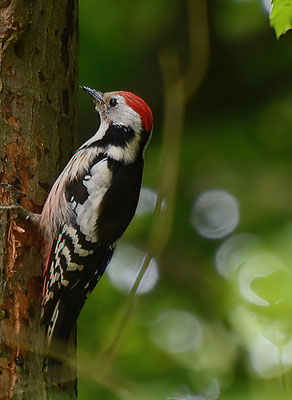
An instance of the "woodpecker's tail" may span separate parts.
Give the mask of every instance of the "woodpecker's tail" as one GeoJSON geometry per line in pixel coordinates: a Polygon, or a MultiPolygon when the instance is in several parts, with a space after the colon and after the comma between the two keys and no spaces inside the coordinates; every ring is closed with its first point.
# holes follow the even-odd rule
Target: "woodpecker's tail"
{"type": "Polygon", "coordinates": [[[69,340],[67,343],[57,342],[55,338],[50,342],[47,356],[44,360],[43,369],[45,373],[48,388],[53,391],[56,388],[61,388],[66,391],[66,393],[72,392],[72,398],[77,395],[77,382],[76,378],[77,374],[76,351],[76,334],[77,330],[73,329],[69,340]]]}

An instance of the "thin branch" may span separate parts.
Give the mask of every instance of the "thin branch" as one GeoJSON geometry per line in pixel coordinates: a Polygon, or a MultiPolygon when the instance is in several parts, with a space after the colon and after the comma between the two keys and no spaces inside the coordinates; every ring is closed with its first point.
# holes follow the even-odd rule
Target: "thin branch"
{"type": "Polygon", "coordinates": [[[163,77],[165,98],[164,113],[163,140],[160,158],[160,169],[161,175],[159,185],[159,192],[154,214],[154,218],[149,237],[146,256],[133,286],[122,307],[121,312],[113,325],[114,329],[114,334],[110,336],[101,352],[101,358],[103,362],[103,374],[109,374],[128,326],[137,304],[136,292],[154,255],[159,261],[165,249],[171,234],[176,198],[180,154],[183,132],[186,102],[195,95],[202,81],[207,69],[209,54],[209,44],[206,0],[188,0],[190,57],[188,69],[185,74],[180,72],[178,53],[175,49],[162,52],[159,59],[163,77]],[[162,204],[167,205],[162,208],[162,204]]]}

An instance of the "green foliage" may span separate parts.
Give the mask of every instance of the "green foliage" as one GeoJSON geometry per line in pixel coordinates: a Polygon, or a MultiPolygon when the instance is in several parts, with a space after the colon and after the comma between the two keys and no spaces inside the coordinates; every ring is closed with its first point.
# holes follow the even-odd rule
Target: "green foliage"
{"type": "Polygon", "coordinates": [[[261,31],[266,22],[266,19],[261,7],[260,2],[256,0],[242,1],[237,1],[221,0],[220,5],[218,8],[217,16],[214,22],[219,35],[230,41],[246,40],[250,37],[254,36],[256,33],[261,31]],[[228,19],[228,24],[225,23],[228,19]]]}
{"type": "Polygon", "coordinates": [[[273,0],[273,7],[271,12],[270,17],[271,24],[275,30],[277,38],[278,38],[292,28],[292,1],[290,0],[273,0]]]}
{"type": "MultiPolygon", "coordinates": [[[[106,374],[107,358],[101,357],[101,351],[117,331],[116,319],[125,309],[126,291],[114,285],[109,275],[105,275],[89,298],[80,316],[78,328],[79,400],[100,398],[105,400],[218,399],[228,400],[291,399],[292,381],[292,326],[291,322],[292,252],[292,185],[291,181],[292,123],[291,36],[287,35],[277,42],[271,32],[268,15],[258,1],[211,0],[208,4],[210,43],[210,56],[208,72],[197,94],[186,105],[173,231],[169,243],[159,263],[159,280],[151,291],[140,295],[124,334],[110,373],[106,374]],[[235,198],[240,210],[238,225],[234,231],[216,239],[201,237],[192,224],[192,210],[199,195],[211,189],[226,191],[235,198]]],[[[146,152],[144,185],[158,191],[162,171],[158,161],[161,148],[165,98],[159,61],[160,53],[168,49],[178,51],[180,68],[184,71],[189,59],[188,14],[187,2],[179,0],[126,2],[110,1],[101,3],[90,0],[81,3],[81,82],[103,90],[121,89],[134,91],[146,99],[153,110],[155,122],[152,140],[146,152]]],[[[153,215],[149,214],[134,218],[123,240],[145,252],[153,215]]],[[[80,93],[80,133],[85,141],[96,126],[96,115],[88,98],[80,93]]],[[[274,10],[284,4],[289,4],[284,1],[274,2],[274,10]]],[[[201,45],[204,39],[200,31],[195,35],[201,45]]],[[[171,128],[167,135],[174,135],[171,128]]]]}

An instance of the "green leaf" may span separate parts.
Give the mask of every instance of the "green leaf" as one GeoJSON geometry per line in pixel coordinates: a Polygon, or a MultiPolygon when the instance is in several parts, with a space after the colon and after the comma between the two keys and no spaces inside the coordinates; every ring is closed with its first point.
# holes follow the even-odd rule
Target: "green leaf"
{"type": "Polygon", "coordinates": [[[271,11],[270,18],[270,22],[275,31],[277,39],[283,34],[284,34],[289,30],[292,28],[292,0],[273,0],[273,7],[271,11]]]}

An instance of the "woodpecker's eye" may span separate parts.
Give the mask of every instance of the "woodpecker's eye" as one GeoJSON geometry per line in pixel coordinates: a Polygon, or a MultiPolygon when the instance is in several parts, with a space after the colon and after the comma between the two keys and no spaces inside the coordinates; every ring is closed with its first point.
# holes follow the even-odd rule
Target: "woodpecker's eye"
{"type": "Polygon", "coordinates": [[[115,107],[118,103],[118,100],[115,98],[111,98],[109,102],[109,104],[111,107],[115,107]]]}

